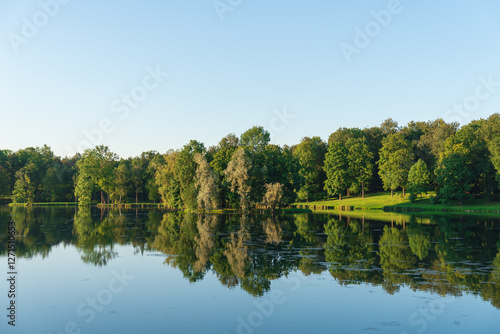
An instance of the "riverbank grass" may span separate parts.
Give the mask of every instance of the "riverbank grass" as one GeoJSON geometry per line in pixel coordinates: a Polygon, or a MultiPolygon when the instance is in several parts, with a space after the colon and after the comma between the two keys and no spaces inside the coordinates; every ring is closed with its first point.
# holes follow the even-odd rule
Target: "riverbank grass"
{"type": "Polygon", "coordinates": [[[451,201],[446,204],[432,204],[430,198],[436,194],[431,192],[422,196],[422,199],[418,198],[414,203],[410,202],[408,192],[404,198],[400,192],[391,197],[390,193],[378,193],[367,195],[363,199],[359,196],[353,197],[345,197],[341,200],[335,199],[330,200],[305,203],[306,202],[295,203],[296,207],[301,208],[308,208],[312,210],[341,210],[345,211],[360,210],[406,211],[425,212],[477,212],[482,213],[496,211],[500,212],[500,201],[493,201],[486,199],[474,199],[461,205],[455,201],[451,201]]]}

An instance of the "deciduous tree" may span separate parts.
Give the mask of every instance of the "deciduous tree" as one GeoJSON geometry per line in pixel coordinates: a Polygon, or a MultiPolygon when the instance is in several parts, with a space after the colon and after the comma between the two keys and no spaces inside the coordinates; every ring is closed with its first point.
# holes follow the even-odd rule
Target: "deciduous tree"
{"type": "Polygon", "coordinates": [[[383,146],[380,152],[379,169],[379,173],[383,182],[384,188],[385,190],[391,189],[391,196],[393,196],[393,190],[402,187],[403,189],[403,196],[407,181],[409,170],[413,164],[413,156],[411,143],[405,139],[403,135],[399,133],[395,133],[387,136],[382,142],[383,146]]]}
{"type": "Polygon", "coordinates": [[[246,211],[251,205],[250,198],[251,187],[250,182],[250,177],[249,172],[252,166],[252,164],[250,160],[246,154],[244,148],[239,148],[234,154],[232,159],[229,163],[225,173],[231,186],[231,191],[235,192],[239,195],[240,199],[240,203],[242,210],[246,211]]]}
{"type": "Polygon", "coordinates": [[[198,193],[197,198],[198,208],[202,208],[206,210],[213,210],[217,209],[219,205],[218,196],[217,181],[217,177],[204,156],[200,153],[196,153],[194,157],[194,161],[198,164],[196,171],[196,185],[198,188],[198,193]]]}

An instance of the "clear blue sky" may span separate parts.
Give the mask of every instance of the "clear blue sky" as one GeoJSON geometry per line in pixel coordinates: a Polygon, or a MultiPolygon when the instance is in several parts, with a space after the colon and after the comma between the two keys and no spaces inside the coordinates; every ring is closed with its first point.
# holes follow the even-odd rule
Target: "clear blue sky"
{"type": "Polygon", "coordinates": [[[83,132],[98,129],[102,120],[110,120],[112,130],[102,135],[102,142],[124,158],[148,150],[163,152],[170,148],[180,148],[191,139],[201,140],[208,147],[230,132],[240,134],[255,124],[270,129],[273,143],[295,145],[302,137],[316,135],[325,139],[339,127],[371,127],[390,117],[403,125],[411,120],[424,121],[444,117],[464,123],[500,111],[500,86],[484,88],[478,78],[500,80],[500,3],[496,1],[461,1],[401,0],[387,25],[376,24],[371,11],[387,10],[391,1],[371,1],[241,0],[222,0],[218,3],[233,3],[235,7],[219,16],[212,0],[117,1],[73,0],[55,9],[52,0],[42,0],[52,5],[44,13],[39,1],[0,1],[0,148],[15,150],[26,147],[48,144],[58,156],[72,155],[86,138],[83,132]],[[157,66],[169,75],[158,85],[147,78],[147,83],[154,86],[126,117],[124,111],[115,114],[112,104],[135,89],[140,94],[144,77],[157,66]],[[355,46],[356,27],[373,29],[369,45],[363,47],[347,61],[341,49],[342,42],[355,46]],[[447,114],[447,110],[467,100],[473,104],[465,115],[447,114]],[[276,118],[275,110],[285,110],[294,116],[284,123],[276,118]],[[479,90],[481,98],[476,106],[470,98],[479,90]],[[39,27],[36,33],[28,25],[37,23],[39,27]]]}

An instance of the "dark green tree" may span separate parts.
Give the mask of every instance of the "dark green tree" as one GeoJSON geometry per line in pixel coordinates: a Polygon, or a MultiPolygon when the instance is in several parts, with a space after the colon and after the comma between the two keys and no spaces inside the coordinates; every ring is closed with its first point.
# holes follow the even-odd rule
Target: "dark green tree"
{"type": "Polygon", "coordinates": [[[338,195],[340,201],[342,198],[342,194],[352,183],[352,179],[349,173],[349,163],[348,156],[349,152],[344,143],[340,142],[334,142],[329,145],[325,158],[324,169],[326,173],[325,189],[329,196],[333,196],[338,195]]]}
{"type": "Polygon", "coordinates": [[[298,199],[307,201],[314,200],[318,200],[324,197],[324,183],[326,179],[326,174],[323,168],[325,159],[325,155],[327,151],[327,145],[322,141],[320,137],[304,137],[301,142],[293,148],[293,153],[300,165],[299,173],[302,183],[297,193],[298,199]]]}

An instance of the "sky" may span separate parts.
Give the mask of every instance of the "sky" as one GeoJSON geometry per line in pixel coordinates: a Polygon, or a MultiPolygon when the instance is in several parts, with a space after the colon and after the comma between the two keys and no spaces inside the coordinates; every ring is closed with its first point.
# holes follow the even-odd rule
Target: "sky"
{"type": "Polygon", "coordinates": [[[261,0],[153,0],[147,1],[47,0],[0,1],[0,149],[18,150],[22,148],[49,145],[57,156],[69,156],[101,143],[123,157],[135,156],[144,151],[154,150],[163,153],[170,149],[178,149],[192,139],[203,142],[207,148],[229,133],[241,134],[256,124],[271,132],[271,143],[293,145],[306,136],[319,136],[324,140],[339,127],[369,127],[379,125],[384,119],[393,118],[402,126],[411,121],[426,121],[439,118],[464,124],[500,111],[500,2],[493,0],[439,2],[428,0],[351,1],[261,0]]]}

